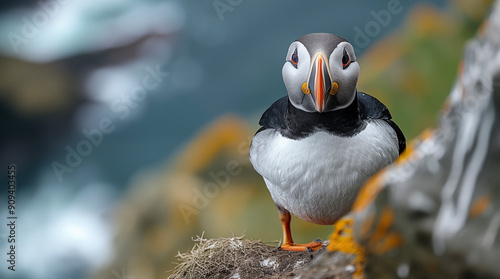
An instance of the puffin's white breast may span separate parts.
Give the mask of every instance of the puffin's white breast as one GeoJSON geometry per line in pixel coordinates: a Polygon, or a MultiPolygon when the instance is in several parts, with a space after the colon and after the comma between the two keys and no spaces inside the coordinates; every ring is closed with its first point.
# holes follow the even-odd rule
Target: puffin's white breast
{"type": "Polygon", "coordinates": [[[394,161],[398,156],[397,134],[384,120],[370,120],[364,130],[352,137],[339,137],[323,131],[318,131],[308,137],[298,140],[291,139],[284,137],[277,131],[273,129],[267,129],[255,135],[250,150],[250,160],[257,172],[262,175],[274,201],[301,219],[318,224],[332,224],[349,211],[359,189],[365,181],[379,170],[394,161]]]}

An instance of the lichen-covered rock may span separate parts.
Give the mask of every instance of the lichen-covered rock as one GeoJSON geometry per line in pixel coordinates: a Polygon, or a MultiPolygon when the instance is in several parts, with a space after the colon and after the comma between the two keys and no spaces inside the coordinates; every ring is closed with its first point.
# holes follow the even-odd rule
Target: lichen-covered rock
{"type": "Polygon", "coordinates": [[[329,243],[327,247],[328,252],[321,255],[315,260],[311,264],[307,269],[300,274],[299,279],[341,279],[345,278],[360,279],[364,278],[363,267],[365,263],[365,250],[354,240],[353,229],[353,219],[346,217],[335,223],[335,232],[331,234],[329,243]]]}
{"type": "Polygon", "coordinates": [[[456,83],[445,105],[438,129],[424,132],[419,138],[410,143],[408,149],[402,156],[399,162],[372,178],[361,191],[350,215],[355,220],[354,229],[356,239],[367,251],[366,272],[368,278],[466,278],[500,278],[500,61],[500,3],[497,1],[489,18],[479,35],[468,43],[456,83]]]}

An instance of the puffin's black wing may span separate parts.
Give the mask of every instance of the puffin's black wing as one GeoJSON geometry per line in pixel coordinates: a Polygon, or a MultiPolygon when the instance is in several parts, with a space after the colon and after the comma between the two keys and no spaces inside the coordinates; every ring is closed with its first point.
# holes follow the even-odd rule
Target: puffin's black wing
{"type": "Polygon", "coordinates": [[[406,146],[406,140],[403,133],[397,125],[390,119],[392,118],[388,108],[374,97],[362,92],[358,92],[357,95],[358,102],[358,106],[360,111],[360,115],[362,119],[381,119],[386,121],[395,131],[397,135],[399,147],[399,155],[405,150],[406,146]]]}
{"type": "Polygon", "coordinates": [[[288,96],[286,96],[281,98],[272,104],[264,113],[259,121],[259,125],[262,126],[257,132],[258,133],[266,129],[272,128],[275,129],[284,129],[286,128],[284,120],[288,105],[288,96]]]}
{"type": "Polygon", "coordinates": [[[379,119],[390,120],[392,117],[387,107],[382,103],[374,97],[362,92],[357,91],[357,95],[358,105],[360,111],[360,115],[362,119],[379,119]]]}
{"type": "Polygon", "coordinates": [[[405,150],[406,146],[406,140],[404,135],[396,123],[395,123],[391,120],[386,120],[386,121],[395,131],[397,135],[399,146],[399,154],[400,154],[405,150]]]}

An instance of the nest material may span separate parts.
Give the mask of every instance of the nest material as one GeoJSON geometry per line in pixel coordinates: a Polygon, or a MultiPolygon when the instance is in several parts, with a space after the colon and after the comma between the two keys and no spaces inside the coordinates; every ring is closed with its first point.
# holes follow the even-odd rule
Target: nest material
{"type": "Polygon", "coordinates": [[[267,245],[257,240],[249,240],[238,237],[209,239],[205,239],[201,236],[192,240],[197,242],[188,253],[179,253],[176,257],[180,260],[169,277],[169,279],[185,278],[191,278],[195,279],[204,278],[293,278],[299,274],[314,258],[326,251],[325,248],[310,252],[298,252],[282,251],[275,247],[267,245]]]}

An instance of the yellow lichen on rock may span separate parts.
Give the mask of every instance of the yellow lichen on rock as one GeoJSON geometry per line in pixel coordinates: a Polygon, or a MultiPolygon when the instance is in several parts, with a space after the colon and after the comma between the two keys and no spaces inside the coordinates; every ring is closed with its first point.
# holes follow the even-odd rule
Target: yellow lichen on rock
{"type": "Polygon", "coordinates": [[[354,278],[364,278],[363,265],[365,261],[365,252],[364,248],[357,243],[354,238],[353,233],[353,226],[354,220],[348,216],[341,219],[335,223],[334,228],[335,226],[334,232],[330,236],[330,242],[328,246],[327,245],[327,250],[331,252],[340,252],[348,254],[353,254],[357,256],[352,264],[357,268],[353,274],[354,278]]]}
{"type": "Polygon", "coordinates": [[[401,235],[390,230],[394,222],[394,212],[391,208],[387,207],[382,210],[378,223],[375,230],[369,239],[368,244],[368,248],[369,252],[376,255],[380,255],[385,253],[398,247],[402,244],[403,239],[401,235]]]}

